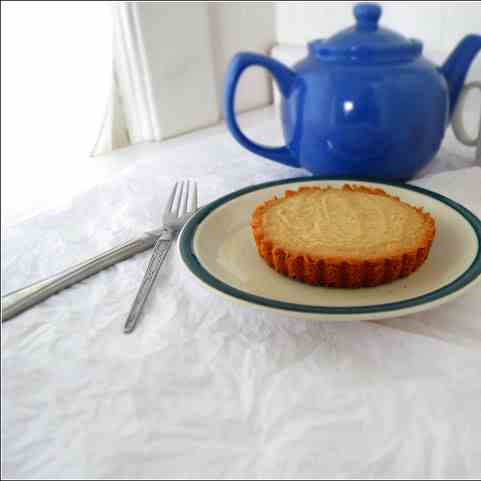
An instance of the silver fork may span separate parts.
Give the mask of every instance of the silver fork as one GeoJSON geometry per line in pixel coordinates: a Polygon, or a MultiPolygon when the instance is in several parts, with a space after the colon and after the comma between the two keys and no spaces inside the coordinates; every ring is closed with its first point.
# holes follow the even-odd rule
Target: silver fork
{"type": "Polygon", "coordinates": [[[197,208],[198,201],[197,186],[195,182],[191,184],[188,180],[180,183],[176,183],[169,199],[163,215],[163,226],[160,232],[160,235],[154,247],[152,255],[148,267],[129,314],[124,327],[124,333],[130,333],[135,329],[143,307],[151,291],[157,277],[160,268],[168,252],[172,242],[181,228],[190,216],[197,208]]]}

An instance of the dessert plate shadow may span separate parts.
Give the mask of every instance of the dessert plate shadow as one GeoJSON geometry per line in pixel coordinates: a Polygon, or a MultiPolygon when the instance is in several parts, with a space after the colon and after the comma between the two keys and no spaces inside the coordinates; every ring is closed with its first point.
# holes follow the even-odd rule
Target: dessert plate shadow
{"type": "Polygon", "coordinates": [[[366,181],[359,179],[324,179],[313,177],[304,177],[260,184],[242,189],[220,198],[201,209],[189,220],[180,233],[178,248],[182,262],[190,274],[204,286],[233,301],[303,319],[344,321],[378,319],[401,316],[433,308],[458,297],[481,279],[481,221],[467,209],[447,197],[420,187],[402,184],[366,181]],[[408,203],[426,210],[436,219],[436,236],[428,259],[414,274],[391,283],[376,287],[356,289],[339,289],[311,286],[282,276],[266,265],[257,252],[250,228],[251,217],[257,205],[289,189],[294,190],[303,185],[340,187],[346,183],[355,183],[382,189],[408,203]]]}

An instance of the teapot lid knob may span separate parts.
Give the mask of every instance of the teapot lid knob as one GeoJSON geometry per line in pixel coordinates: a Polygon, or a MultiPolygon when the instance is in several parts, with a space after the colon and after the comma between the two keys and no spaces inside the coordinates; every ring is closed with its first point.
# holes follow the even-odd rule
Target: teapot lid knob
{"type": "Polygon", "coordinates": [[[354,8],[354,15],[356,19],[357,23],[357,29],[363,31],[372,31],[377,30],[378,26],[378,22],[382,12],[382,9],[380,5],[375,3],[358,3],[354,8]]]}

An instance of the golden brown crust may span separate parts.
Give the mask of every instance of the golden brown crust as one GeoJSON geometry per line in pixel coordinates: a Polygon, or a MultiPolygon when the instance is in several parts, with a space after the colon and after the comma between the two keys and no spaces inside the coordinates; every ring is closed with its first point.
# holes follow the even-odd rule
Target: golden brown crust
{"type": "MultiPolygon", "coordinates": [[[[420,267],[427,259],[435,234],[435,222],[431,215],[420,208],[409,206],[419,212],[426,221],[427,227],[425,236],[416,248],[385,258],[363,260],[344,258],[326,258],[291,252],[281,246],[277,246],[269,239],[265,238],[262,221],[264,212],[283,198],[274,197],[256,208],[251,221],[251,226],[258,252],[268,265],[281,274],[312,285],[320,285],[330,287],[347,288],[370,287],[390,282],[409,275],[420,267]]],[[[342,190],[360,192],[388,197],[400,203],[400,198],[392,196],[381,190],[358,185],[351,185],[345,184],[342,190]]],[[[300,187],[298,191],[286,191],[284,198],[294,196],[309,190],[325,191],[333,188],[329,187],[322,188],[314,187],[300,187]]]]}

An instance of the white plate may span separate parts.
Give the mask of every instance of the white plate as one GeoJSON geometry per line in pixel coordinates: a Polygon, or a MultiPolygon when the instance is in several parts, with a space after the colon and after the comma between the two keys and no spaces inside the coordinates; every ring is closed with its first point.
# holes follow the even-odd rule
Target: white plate
{"type": "Polygon", "coordinates": [[[324,320],[354,320],[377,319],[404,315],[432,308],[458,296],[480,279],[481,269],[481,222],[474,214],[455,202],[439,194],[414,186],[348,179],[336,180],[308,177],[267,183],[243,189],[223,197],[203,208],[194,215],[184,227],[180,235],[179,248],[181,259],[187,268],[202,284],[235,301],[246,303],[258,308],[279,311],[296,317],[324,320]],[[297,189],[300,185],[339,186],[347,182],[378,187],[412,205],[421,206],[436,219],[436,236],[428,259],[414,274],[392,283],[372,288],[350,289],[338,289],[312,286],[295,281],[280,275],[266,265],[257,252],[250,228],[251,216],[257,205],[276,195],[281,195],[288,189],[297,189]]]}

